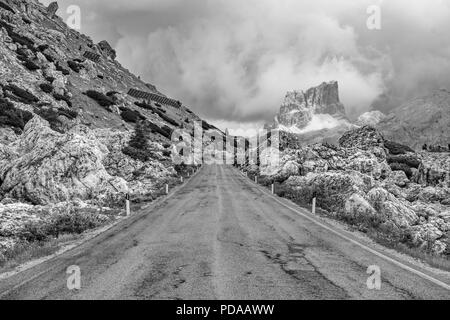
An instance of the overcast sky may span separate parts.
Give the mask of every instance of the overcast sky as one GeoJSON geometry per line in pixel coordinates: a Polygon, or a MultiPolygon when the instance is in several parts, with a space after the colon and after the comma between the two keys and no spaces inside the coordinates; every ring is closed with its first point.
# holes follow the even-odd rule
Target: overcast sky
{"type": "MultiPolygon", "coordinates": [[[[324,81],[339,80],[341,97],[351,117],[367,110],[376,97],[385,92],[395,97],[395,103],[440,88],[450,88],[450,0],[392,0],[386,1],[344,0],[83,0],[59,0],[59,13],[64,19],[66,8],[73,4],[81,6],[82,32],[89,35],[96,41],[106,39],[117,49],[119,62],[168,95],[182,101],[200,115],[223,128],[230,127],[235,128],[258,125],[273,118],[278,110],[286,91],[307,89],[324,81]],[[366,23],[369,16],[366,11],[369,5],[379,5],[381,9],[381,30],[368,30],[366,23]]],[[[45,5],[51,1],[41,0],[45,5]]]]}

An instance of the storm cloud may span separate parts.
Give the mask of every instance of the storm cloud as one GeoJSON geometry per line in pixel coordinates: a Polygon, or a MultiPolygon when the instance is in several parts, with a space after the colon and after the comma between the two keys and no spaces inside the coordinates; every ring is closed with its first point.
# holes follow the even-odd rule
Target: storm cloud
{"type": "Polygon", "coordinates": [[[66,17],[65,8],[73,4],[80,5],[82,14],[82,32],[92,36],[97,41],[106,39],[117,49],[118,61],[166,94],[184,102],[200,115],[221,126],[239,128],[246,125],[258,125],[274,117],[287,91],[306,89],[326,81],[339,80],[341,96],[350,116],[354,117],[367,110],[378,96],[385,93],[389,96],[377,105],[384,112],[408,99],[435,89],[450,88],[450,6],[447,0],[392,0],[388,1],[320,0],[145,0],[124,1],[120,0],[59,0],[61,17],[66,17]],[[365,24],[369,16],[366,10],[371,5],[379,5],[381,9],[381,30],[369,30],[365,24]]]}

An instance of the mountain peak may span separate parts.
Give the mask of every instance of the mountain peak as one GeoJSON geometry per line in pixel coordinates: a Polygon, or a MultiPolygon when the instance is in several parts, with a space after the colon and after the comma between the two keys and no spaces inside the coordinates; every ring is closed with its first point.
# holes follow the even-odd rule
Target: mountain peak
{"type": "Polygon", "coordinates": [[[337,81],[332,81],[328,82],[324,82],[318,86],[310,88],[305,91],[298,91],[296,90],[287,92],[285,99],[281,106],[280,111],[275,119],[275,124],[271,127],[279,127],[279,125],[286,127],[294,127],[297,129],[305,129],[312,120],[314,115],[331,115],[341,119],[345,116],[345,106],[340,102],[339,95],[339,87],[337,81]]]}

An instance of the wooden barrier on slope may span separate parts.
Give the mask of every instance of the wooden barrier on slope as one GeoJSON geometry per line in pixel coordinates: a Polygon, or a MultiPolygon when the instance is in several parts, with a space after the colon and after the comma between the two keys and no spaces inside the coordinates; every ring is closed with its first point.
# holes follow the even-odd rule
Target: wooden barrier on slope
{"type": "Polygon", "coordinates": [[[83,56],[88,59],[96,63],[98,63],[100,60],[101,56],[98,54],[93,52],[87,51],[86,51],[83,56]]]}
{"type": "Polygon", "coordinates": [[[180,108],[181,104],[180,102],[157,94],[147,92],[134,89],[130,89],[128,93],[131,96],[138,99],[150,100],[160,104],[172,106],[176,108],[180,108]]]}

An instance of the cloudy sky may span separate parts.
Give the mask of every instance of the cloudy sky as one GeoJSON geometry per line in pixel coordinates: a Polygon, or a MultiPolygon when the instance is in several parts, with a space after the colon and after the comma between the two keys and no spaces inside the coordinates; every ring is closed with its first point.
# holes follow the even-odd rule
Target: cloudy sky
{"type": "MultiPolygon", "coordinates": [[[[426,93],[433,89],[450,88],[450,0],[204,0],[59,0],[60,16],[67,18],[66,10],[69,5],[79,5],[81,9],[81,32],[88,34],[96,41],[107,39],[118,51],[118,61],[166,94],[182,101],[200,115],[220,127],[242,128],[254,127],[272,119],[279,108],[286,91],[306,89],[326,81],[339,80],[341,99],[352,118],[367,110],[380,94],[387,93],[390,98],[377,105],[386,110],[409,98],[426,93]],[[381,30],[368,30],[366,23],[368,18],[367,7],[377,4],[381,9],[381,30]]],[[[51,1],[41,0],[45,5],[51,1]]]]}

